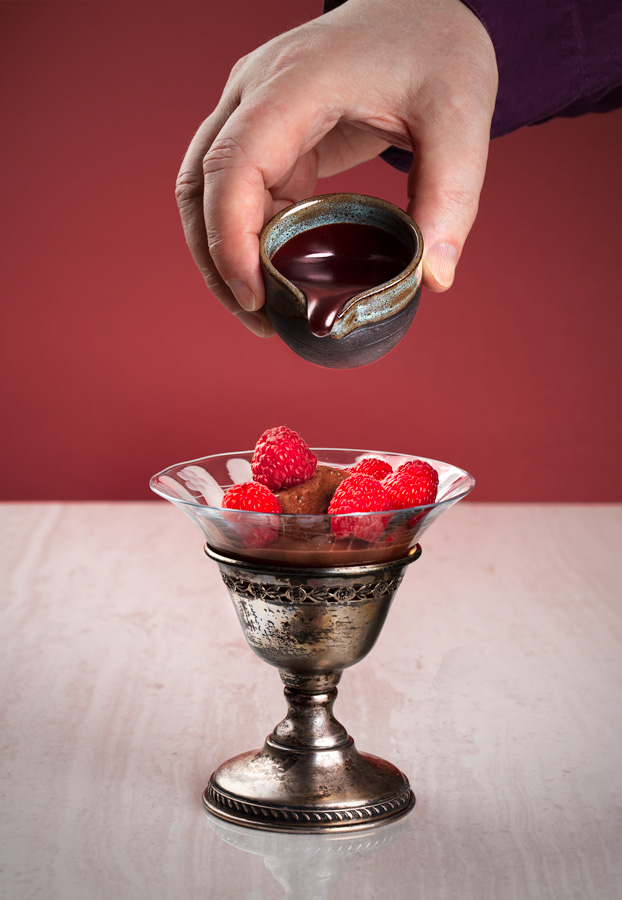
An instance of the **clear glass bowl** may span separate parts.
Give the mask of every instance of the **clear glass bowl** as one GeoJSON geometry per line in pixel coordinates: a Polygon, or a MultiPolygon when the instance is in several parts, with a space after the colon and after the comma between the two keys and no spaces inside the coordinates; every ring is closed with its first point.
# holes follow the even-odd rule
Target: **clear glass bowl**
{"type": "Polygon", "coordinates": [[[331,521],[342,516],[271,514],[224,509],[220,506],[224,492],[234,484],[252,480],[251,462],[253,451],[223,453],[170,466],[150,478],[150,487],[159,496],[173,503],[198,526],[213,549],[228,556],[243,560],[292,567],[332,567],[378,563],[405,558],[419,541],[423,533],[441,513],[466,496],[476,483],[468,472],[442,461],[381,451],[313,448],[320,465],[346,469],[367,456],[381,458],[395,468],[409,460],[424,459],[436,469],[440,477],[436,503],[392,512],[349,514],[347,519],[383,520],[382,534],[372,542],[352,538],[338,539],[332,534],[331,521]]]}

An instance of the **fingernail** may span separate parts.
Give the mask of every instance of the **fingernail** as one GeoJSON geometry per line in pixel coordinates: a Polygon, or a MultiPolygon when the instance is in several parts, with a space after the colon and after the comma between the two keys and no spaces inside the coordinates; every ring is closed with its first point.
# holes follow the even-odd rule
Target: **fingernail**
{"type": "Polygon", "coordinates": [[[267,330],[265,322],[262,316],[251,314],[253,313],[247,313],[239,315],[239,320],[256,335],[262,338],[267,336],[267,330]]]}
{"type": "Polygon", "coordinates": [[[438,284],[445,288],[450,287],[453,282],[454,278],[458,255],[455,247],[448,243],[437,243],[428,250],[426,256],[426,264],[429,271],[438,284]]]}
{"type": "Polygon", "coordinates": [[[228,286],[233,293],[240,306],[245,310],[251,312],[256,309],[256,297],[252,290],[243,282],[236,279],[228,282],[228,286]]]}

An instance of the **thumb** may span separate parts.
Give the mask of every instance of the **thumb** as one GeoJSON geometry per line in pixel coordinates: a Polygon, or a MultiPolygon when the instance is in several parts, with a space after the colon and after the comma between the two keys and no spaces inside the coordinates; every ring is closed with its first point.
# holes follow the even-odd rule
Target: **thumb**
{"type": "Polygon", "coordinates": [[[420,227],[424,239],[423,282],[431,291],[445,291],[452,285],[457,264],[467,237],[476,217],[484,178],[489,144],[490,120],[466,123],[461,115],[453,127],[448,127],[447,120],[419,129],[414,160],[408,179],[408,212],[420,227]]]}

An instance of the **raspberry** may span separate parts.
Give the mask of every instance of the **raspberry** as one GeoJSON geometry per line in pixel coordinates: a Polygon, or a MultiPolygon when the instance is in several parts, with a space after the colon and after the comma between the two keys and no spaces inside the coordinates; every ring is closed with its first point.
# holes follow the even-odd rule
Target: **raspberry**
{"type": "Polygon", "coordinates": [[[362,460],[357,463],[348,470],[351,474],[364,474],[375,478],[380,481],[386,476],[392,472],[392,468],[390,464],[378,458],[371,457],[362,460]]]}
{"type": "Polygon", "coordinates": [[[437,490],[439,479],[438,472],[428,463],[422,460],[411,460],[401,465],[397,470],[399,472],[407,472],[416,477],[425,476],[432,483],[437,490]]]}
{"type": "Polygon", "coordinates": [[[279,533],[278,521],[269,516],[263,516],[245,515],[244,512],[278,514],[282,512],[279,501],[268,488],[255,482],[247,482],[241,484],[237,484],[228,489],[223,496],[222,507],[231,510],[241,510],[241,515],[228,515],[227,520],[233,527],[242,543],[248,547],[258,548],[277,540],[279,533]]]}
{"type": "Polygon", "coordinates": [[[338,487],[328,508],[328,513],[334,517],[331,522],[332,533],[339,539],[353,537],[371,543],[377,540],[385,529],[391,518],[385,515],[347,516],[346,513],[359,513],[386,512],[392,508],[390,499],[382,485],[377,479],[365,474],[354,474],[343,481],[338,487]]]}
{"type": "Polygon", "coordinates": [[[391,501],[393,509],[402,509],[431,504],[435,501],[437,492],[438,476],[433,468],[434,477],[425,471],[418,475],[413,475],[408,471],[398,471],[386,477],[382,483],[391,501]]]}
{"type": "Polygon", "coordinates": [[[254,481],[264,485],[273,491],[292,487],[307,481],[315,472],[317,459],[308,446],[298,433],[284,426],[279,426],[265,431],[257,442],[251,464],[254,481]]]}

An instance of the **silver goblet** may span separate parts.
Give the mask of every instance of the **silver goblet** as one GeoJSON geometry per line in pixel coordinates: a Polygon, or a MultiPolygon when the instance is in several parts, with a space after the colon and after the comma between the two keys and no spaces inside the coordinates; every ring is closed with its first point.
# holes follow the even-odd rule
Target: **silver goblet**
{"type": "MultiPolygon", "coordinates": [[[[390,762],[358,751],[345,728],[334,718],[333,707],[342,671],[364,658],[376,642],[407,566],[422,554],[417,539],[436,516],[470,491],[475,483],[469,474],[439,461],[431,461],[439,473],[439,499],[432,505],[394,512],[386,526],[387,513],[355,513],[355,517],[385,517],[383,534],[372,545],[360,540],[336,540],[332,536],[329,516],[272,515],[220,509],[222,491],[233,482],[250,480],[250,452],[206,458],[174,466],[155,476],[150,483],[155,492],[176,504],[200,526],[207,539],[204,552],[217,563],[249,646],[259,657],[279,669],[288,707],[287,715],[274,729],[260,749],[246,752],[224,763],[212,774],[202,799],[207,810],[223,819],[254,828],[299,833],[323,833],[365,829],[402,817],[416,802],[406,776],[390,762]]],[[[382,456],[395,467],[411,458],[393,454],[317,449],[321,463],[346,467],[366,455],[382,456]]]]}

